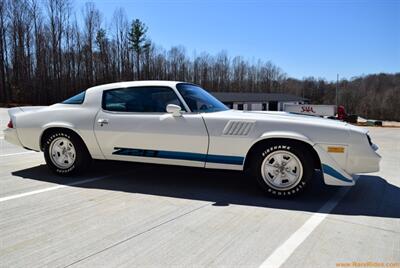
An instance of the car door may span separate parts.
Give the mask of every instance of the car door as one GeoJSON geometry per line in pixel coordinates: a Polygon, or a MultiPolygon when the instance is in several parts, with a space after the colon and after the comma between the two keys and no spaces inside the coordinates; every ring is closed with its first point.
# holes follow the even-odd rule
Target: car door
{"type": "Polygon", "coordinates": [[[174,116],[166,111],[166,105],[171,104],[179,105],[184,109],[181,101],[174,90],[168,87],[154,86],[148,87],[136,87],[112,89],[103,92],[102,108],[96,116],[94,130],[99,145],[106,159],[180,165],[204,167],[208,146],[208,134],[203,120],[200,114],[182,112],[182,116],[174,116]]]}

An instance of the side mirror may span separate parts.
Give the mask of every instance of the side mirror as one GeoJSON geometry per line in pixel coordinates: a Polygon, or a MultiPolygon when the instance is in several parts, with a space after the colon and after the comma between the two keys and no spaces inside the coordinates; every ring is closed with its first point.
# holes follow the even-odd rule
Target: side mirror
{"type": "Polygon", "coordinates": [[[172,104],[168,104],[166,108],[167,113],[171,113],[173,116],[178,117],[182,116],[181,107],[178,105],[172,104]]]}

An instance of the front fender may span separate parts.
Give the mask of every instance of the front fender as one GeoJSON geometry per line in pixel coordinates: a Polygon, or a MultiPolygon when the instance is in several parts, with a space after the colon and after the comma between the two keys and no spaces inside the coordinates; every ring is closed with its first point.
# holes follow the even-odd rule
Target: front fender
{"type": "Polygon", "coordinates": [[[314,146],[315,143],[310,140],[309,138],[302,134],[294,132],[288,131],[269,131],[271,132],[266,132],[261,135],[258,139],[254,141],[252,145],[253,145],[260,141],[273,138],[288,139],[292,139],[302,141],[307,143],[311,145],[312,146],[314,146]]]}
{"type": "MultiPolygon", "coordinates": [[[[260,136],[252,141],[252,142],[248,148],[248,150],[246,153],[245,159],[244,163],[248,162],[247,158],[251,153],[253,149],[257,146],[257,143],[265,141],[272,139],[282,139],[293,140],[303,142],[308,144],[312,147],[313,147],[315,143],[310,140],[309,138],[304,135],[303,134],[290,131],[268,131],[270,132],[265,132],[260,136]]],[[[243,168],[245,168],[244,165],[243,168]]]]}
{"type": "Polygon", "coordinates": [[[354,181],[353,177],[346,172],[344,170],[323,148],[314,142],[306,136],[300,133],[284,131],[272,131],[263,133],[252,145],[253,146],[258,142],[263,140],[272,139],[270,138],[289,139],[296,140],[304,142],[312,146],[316,152],[318,156],[321,163],[321,170],[323,174],[324,183],[328,185],[347,186],[354,185],[354,181]]]}

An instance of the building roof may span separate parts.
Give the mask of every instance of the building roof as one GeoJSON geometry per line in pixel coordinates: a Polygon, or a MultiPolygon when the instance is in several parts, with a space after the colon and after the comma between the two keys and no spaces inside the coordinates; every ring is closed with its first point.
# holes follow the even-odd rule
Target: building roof
{"type": "Polygon", "coordinates": [[[223,102],[262,102],[277,101],[281,102],[298,101],[307,101],[308,99],[297,96],[291,94],[275,93],[261,93],[229,92],[209,92],[216,98],[223,102]]]}

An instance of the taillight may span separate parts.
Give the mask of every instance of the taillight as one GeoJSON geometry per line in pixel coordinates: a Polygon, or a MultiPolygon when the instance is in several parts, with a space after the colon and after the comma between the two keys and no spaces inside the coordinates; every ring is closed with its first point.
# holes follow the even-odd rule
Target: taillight
{"type": "Polygon", "coordinates": [[[13,128],[13,124],[12,120],[10,120],[7,126],[9,128],[13,128]]]}

